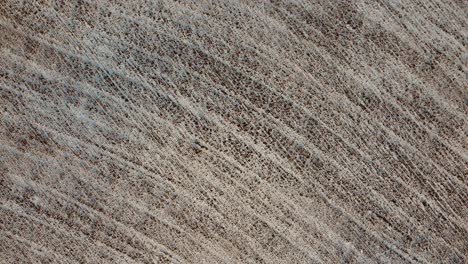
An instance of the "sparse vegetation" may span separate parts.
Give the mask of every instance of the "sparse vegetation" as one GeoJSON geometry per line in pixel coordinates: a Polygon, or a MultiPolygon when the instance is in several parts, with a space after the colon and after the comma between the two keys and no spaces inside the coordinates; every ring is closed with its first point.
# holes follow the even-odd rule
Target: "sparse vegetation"
{"type": "Polygon", "coordinates": [[[468,6],[463,1],[435,0],[399,1],[170,1],[166,0],[102,1],[32,1],[0,0],[0,263],[466,263],[468,259],[468,137],[468,80],[467,53],[468,6]]]}

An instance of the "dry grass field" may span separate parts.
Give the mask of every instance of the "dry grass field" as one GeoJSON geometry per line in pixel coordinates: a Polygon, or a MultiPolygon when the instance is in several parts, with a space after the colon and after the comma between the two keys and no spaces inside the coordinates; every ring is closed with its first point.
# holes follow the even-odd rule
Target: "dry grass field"
{"type": "Polygon", "coordinates": [[[0,0],[0,263],[468,263],[468,2],[463,0],[295,1],[247,1],[243,0],[183,1],[0,0]]]}

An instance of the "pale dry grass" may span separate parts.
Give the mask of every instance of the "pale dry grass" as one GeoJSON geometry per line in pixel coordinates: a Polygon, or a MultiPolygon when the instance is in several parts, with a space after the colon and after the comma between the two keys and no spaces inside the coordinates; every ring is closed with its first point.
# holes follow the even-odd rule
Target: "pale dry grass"
{"type": "Polygon", "coordinates": [[[466,263],[468,256],[467,191],[468,159],[467,4],[463,1],[433,0],[403,1],[119,1],[0,1],[0,263],[394,263],[466,263]]]}

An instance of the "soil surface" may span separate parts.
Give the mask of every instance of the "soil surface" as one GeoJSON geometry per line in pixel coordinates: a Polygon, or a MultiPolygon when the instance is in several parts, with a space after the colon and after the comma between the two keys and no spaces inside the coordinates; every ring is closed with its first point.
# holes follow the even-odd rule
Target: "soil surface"
{"type": "Polygon", "coordinates": [[[468,263],[468,2],[461,0],[306,1],[159,1],[155,0],[111,1],[35,1],[0,0],[0,263],[468,263]]]}

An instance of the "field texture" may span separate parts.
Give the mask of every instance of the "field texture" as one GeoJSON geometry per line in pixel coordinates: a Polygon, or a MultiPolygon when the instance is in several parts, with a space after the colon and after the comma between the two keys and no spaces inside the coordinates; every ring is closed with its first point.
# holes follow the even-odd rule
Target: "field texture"
{"type": "Polygon", "coordinates": [[[0,0],[0,263],[468,263],[468,2],[463,0],[298,1],[159,1],[155,0],[71,1],[0,0]]]}

